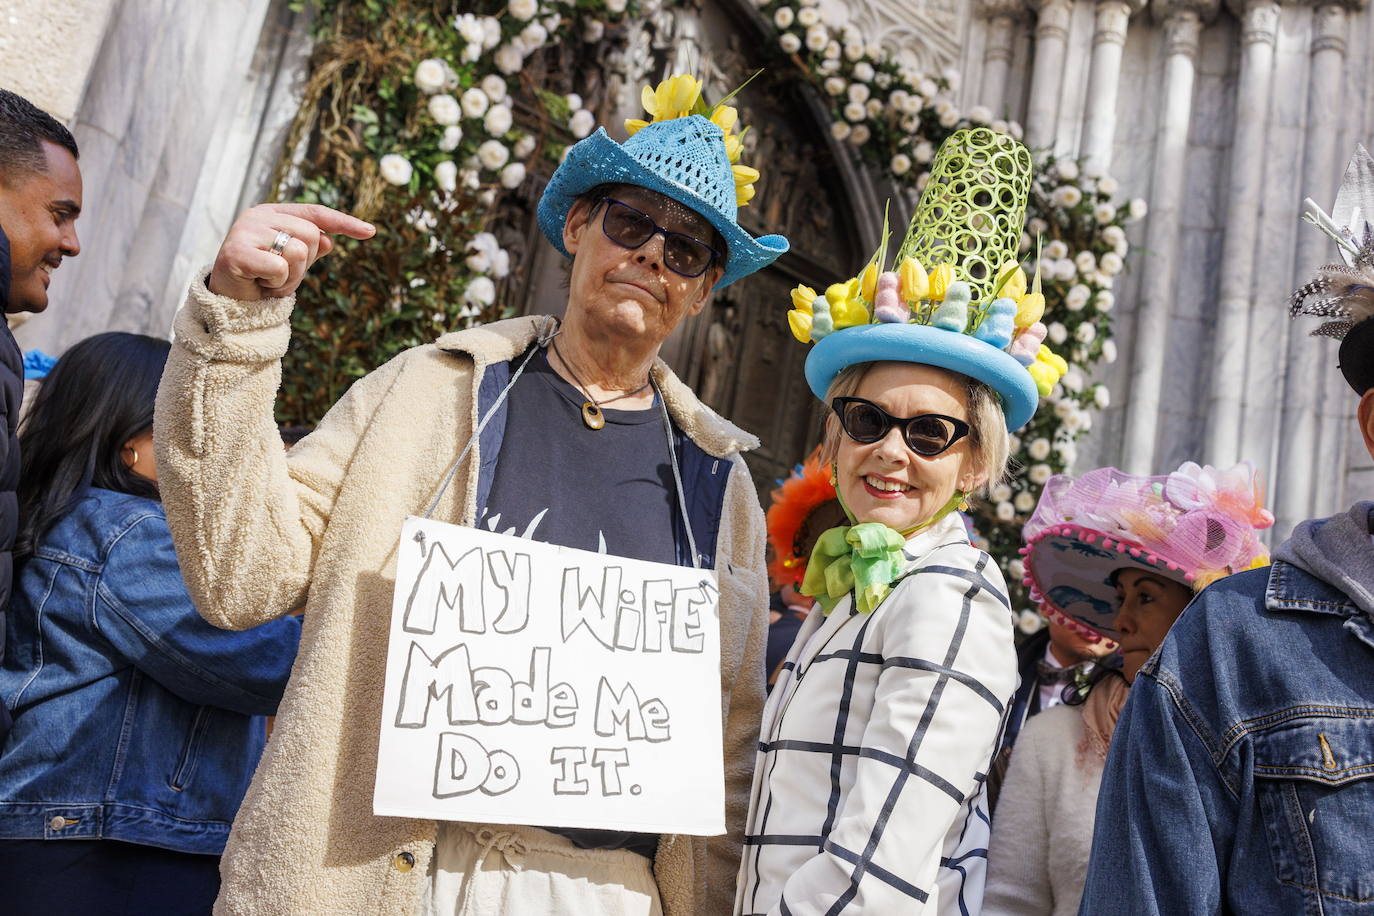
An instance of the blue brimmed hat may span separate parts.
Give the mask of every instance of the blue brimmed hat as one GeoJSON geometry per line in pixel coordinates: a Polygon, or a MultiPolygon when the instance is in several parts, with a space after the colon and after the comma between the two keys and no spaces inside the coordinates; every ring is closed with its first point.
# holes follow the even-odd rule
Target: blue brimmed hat
{"type": "Polygon", "coordinates": [[[1041,396],[1048,395],[1068,367],[1066,362],[1042,344],[1047,332],[1041,320],[1045,305],[1037,274],[1031,285],[1016,260],[1031,180],[1031,157],[1026,148],[1010,137],[986,128],[956,131],[943,143],[932,164],[931,176],[892,264],[888,267],[886,226],[883,245],[858,277],[831,285],[822,295],[803,285],[793,290],[789,325],[796,339],[815,344],[805,363],[806,382],[822,402],[835,378],[848,366],[888,360],[926,365],[960,373],[986,385],[999,395],[1007,428],[1013,432],[1031,419],[1041,396]]]}
{"type": "Polygon", "coordinates": [[[623,144],[611,139],[603,128],[571,147],[547,186],[538,206],[538,222],[545,237],[564,257],[570,257],[562,241],[567,214],[580,195],[601,184],[627,184],[640,186],[674,199],[705,217],[726,241],[724,272],[716,287],[724,287],[767,266],[788,250],[788,240],[780,235],[766,235],[756,239],[737,223],[736,184],[721,128],[699,114],[651,123],[640,129],[623,144]]]}

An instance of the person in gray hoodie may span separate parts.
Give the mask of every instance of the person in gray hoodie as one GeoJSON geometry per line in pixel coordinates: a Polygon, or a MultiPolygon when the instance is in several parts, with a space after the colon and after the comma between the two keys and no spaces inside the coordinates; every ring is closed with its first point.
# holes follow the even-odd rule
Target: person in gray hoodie
{"type": "MultiPolygon", "coordinates": [[[[1277,551],[1272,566],[1232,575],[1205,589],[1182,615],[1158,651],[1140,671],[1116,728],[1099,796],[1089,872],[1079,914],[1245,913],[1249,916],[1374,913],[1374,685],[1374,502],[1362,500],[1340,515],[1303,522],[1277,551]]],[[[1308,200],[1309,219],[1337,240],[1346,264],[1327,267],[1293,296],[1293,313],[1327,317],[1318,333],[1341,339],[1339,368],[1359,397],[1358,424],[1369,454],[1374,457],[1374,224],[1374,163],[1362,148],[1357,151],[1330,218],[1308,200]]]]}

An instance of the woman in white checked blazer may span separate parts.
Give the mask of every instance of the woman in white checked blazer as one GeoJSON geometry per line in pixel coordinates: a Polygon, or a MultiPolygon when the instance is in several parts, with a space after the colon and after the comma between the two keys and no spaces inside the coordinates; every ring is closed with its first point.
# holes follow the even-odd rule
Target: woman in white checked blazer
{"type": "MultiPolygon", "coordinates": [[[[950,252],[921,250],[921,238],[951,238],[922,224],[958,208],[929,206],[932,186],[951,187],[947,150],[989,144],[1029,174],[1029,155],[1010,138],[984,130],[957,132],[943,147],[893,273],[885,273],[882,253],[861,281],[833,287],[809,304],[799,288],[789,320],[796,336],[818,341],[805,364],[809,387],[831,407],[822,448],[850,523],[823,533],[813,549],[801,589],[819,602],[802,626],[765,708],[735,908],[736,915],[977,914],[981,907],[989,827],[984,784],[1017,680],[1011,611],[997,562],[970,544],[957,509],[970,494],[1004,475],[1010,431],[1027,422],[1038,402],[1037,381],[1009,349],[1019,334],[1013,315],[1024,299],[1030,313],[1037,306],[1016,263],[1004,271],[970,270],[965,256],[927,276],[914,257],[937,263],[950,252]],[[837,297],[855,296],[877,319],[832,331],[837,297]]],[[[1023,208],[1004,221],[1011,253],[1019,239],[1023,208]]]]}

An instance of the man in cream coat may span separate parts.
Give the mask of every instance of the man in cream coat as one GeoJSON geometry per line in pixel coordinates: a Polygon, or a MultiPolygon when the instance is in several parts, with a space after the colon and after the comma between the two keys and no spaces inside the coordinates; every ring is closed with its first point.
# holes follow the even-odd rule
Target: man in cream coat
{"type": "Polygon", "coordinates": [[[333,210],[309,205],[264,205],[245,212],[233,225],[206,280],[194,285],[176,321],[176,341],[159,394],[156,426],[161,491],[188,586],[206,618],[223,627],[247,628],[308,604],[301,647],[273,737],[240,812],[223,859],[219,914],[618,913],[709,914],[730,909],[762,702],[767,613],[763,516],[740,453],[758,442],[705,407],[656,355],[679,321],[702,310],[711,290],[769,264],[787,248],[781,237],[753,238],[738,226],[729,134],[703,116],[654,122],[622,145],[599,131],[572,149],[539,205],[541,229],[572,262],[566,317],[522,317],[450,334],[404,353],[355,384],[307,438],[284,456],[271,418],[295,291],[309,266],[332,247],[329,232],[367,239],[374,227],[333,210]],[[438,500],[432,517],[468,526],[495,518],[540,540],[640,557],[719,572],[722,710],[727,836],[706,838],[466,824],[374,816],[372,800],[397,541],[403,520],[438,500]]]}

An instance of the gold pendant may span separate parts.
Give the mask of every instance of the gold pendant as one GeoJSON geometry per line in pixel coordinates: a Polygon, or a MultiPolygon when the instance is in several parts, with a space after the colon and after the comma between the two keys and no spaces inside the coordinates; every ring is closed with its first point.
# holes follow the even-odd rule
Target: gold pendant
{"type": "Polygon", "coordinates": [[[590,401],[585,401],[582,406],[582,416],[584,423],[589,429],[598,430],[604,427],[605,423],[604,415],[596,404],[590,401]]]}

